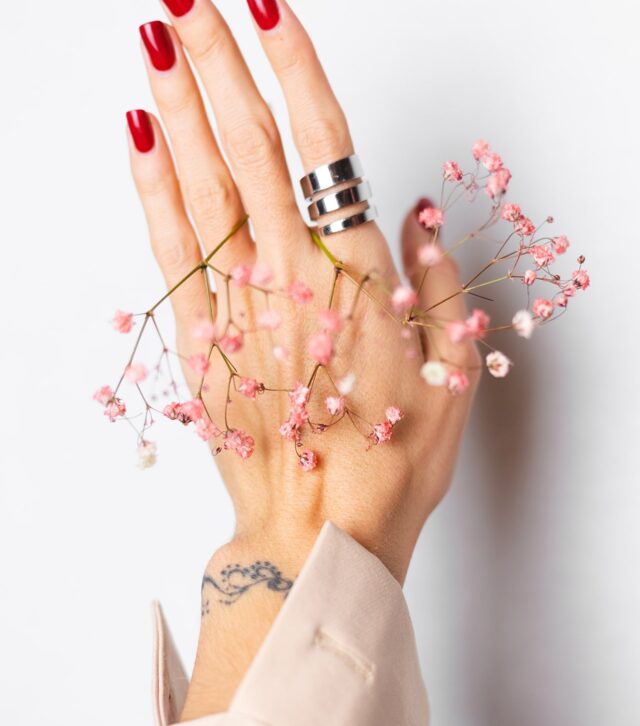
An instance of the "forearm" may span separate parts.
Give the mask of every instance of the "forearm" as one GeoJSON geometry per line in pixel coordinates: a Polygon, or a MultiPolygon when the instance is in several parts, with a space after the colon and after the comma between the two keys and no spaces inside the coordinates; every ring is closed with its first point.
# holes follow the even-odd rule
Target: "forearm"
{"type": "Polygon", "coordinates": [[[289,539],[264,536],[247,537],[233,540],[215,553],[208,564],[202,582],[202,622],[195,664],[181,720],[185,721],[226,710],[241,680],[248,669],[286,598],[313,544],[317,531],[299,532],[289,539]]]}

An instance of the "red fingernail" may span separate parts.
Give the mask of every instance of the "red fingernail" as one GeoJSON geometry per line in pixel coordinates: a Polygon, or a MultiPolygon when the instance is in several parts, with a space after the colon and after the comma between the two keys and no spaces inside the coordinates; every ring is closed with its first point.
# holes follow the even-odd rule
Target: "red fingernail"
{"type": "Polygon", "coordinates": [[[159,21],[153,21],[140,26],[140,33],[152,64],[157,70],[164,71],[168,70],[174,65],[176,57],[175,49],[171,37],[165,24],[159,21]]]}
{"type": "Polygon", "coordinates": [[[280,19],[279,8],[278,10],[277,0],[248,0],[249,7],[257,23],[262,30],[267,31],[276,27],[280,19]]]}
{"type": "Polygon", "coordinates": [[[143,110],[128,111],[126,115],[129,129],[136,148],[140,153],[145,153],[151,150],[154,145],[154,133],[150,118],[147,112],[143,110]]]}
{"type": "Polygon", "coordinates": [[[164,0],[164,2],[172,14],[177,17],[181,17],[190,11],[194,4],[194,0],[164,0]]]}

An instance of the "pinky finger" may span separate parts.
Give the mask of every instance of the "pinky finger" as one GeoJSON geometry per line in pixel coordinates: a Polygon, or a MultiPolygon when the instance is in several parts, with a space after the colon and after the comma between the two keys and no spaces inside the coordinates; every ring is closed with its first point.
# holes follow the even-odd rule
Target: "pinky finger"
{"type": "MultiPolygon", "coordinates": [[[[128,134],[132,174],[140,197],[146,218],[153,252],[166,281],[167,286],[170,290],[202,262],[202,258],[197,238],[186,213],[174,167],[163,132],[156,118],[142,109],[127,112],[128,134]]],[[[171,294],[171,298],[178,325],[182,327],[200,317],[209,316],[208,295],[202,273],[196,273],[171,294]]]]}

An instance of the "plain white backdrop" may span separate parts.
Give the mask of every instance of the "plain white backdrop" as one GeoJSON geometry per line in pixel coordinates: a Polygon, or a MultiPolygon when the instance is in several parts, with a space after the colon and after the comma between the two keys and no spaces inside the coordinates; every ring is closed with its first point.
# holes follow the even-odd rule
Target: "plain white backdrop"
{"type": "MultiPolygon", "coordinates": [[[[356,144],[376,193],[383,228],[395,246],[402,214],[423,193],[438,193],[440,162],[451,157],[465,163],[473,140],[486,136],[503,155],[514,174],[511,196],[537,218],[552,214],[573,243],[570,253],[584,251],[594,284],[561,321],[541,331],[536,340],[504,344],[517,366],[505,383],[484,380],[451,493],[424,528],[406,586],[436,726],[636,726],[640,721],[640,478],[638,474],[638,330],[634,284],[640,261],[638,246],[638,6],[633,0],[536,0],[453,1],[292,0],[309,29],[350,120],[356,144]]],[[[204,445],[174,429],[160,437],[161,459],[156,469],[140,473],[134,466],[133,440],[126,426],[108,426],[90,397],[97,386],[114,379],[130,343],[111,332],[108,322],[116,306],[140,311],[163,289],[148,248],[145,227],[128,171],[124,113],[128,108],[153,108],[140,55],[136,25],[164,14],[155,0],[114,3],[26,0],[3,6],[0,225],[1,400],[0,435],[0,724],[68,726],[150,723],[150,600],[160,597],[188,669],[192,664],[198,631],[200,574],[209,556],[233,531],[231,508],[204,445]]],[[[301,170],[288,136],[283,100],[257,42],[244,0],[220,1],[284,133],[295,179],[301,170]]]]}

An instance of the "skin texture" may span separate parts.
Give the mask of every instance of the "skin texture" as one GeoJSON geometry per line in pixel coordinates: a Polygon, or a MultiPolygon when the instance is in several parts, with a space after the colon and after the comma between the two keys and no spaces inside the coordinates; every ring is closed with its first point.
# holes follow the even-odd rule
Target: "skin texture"
{"type": "MultiPolygon", "coordinates": [[[[132,171],[147,218],[154,255],[171,287],[211,251],[246,212],[252,217],[253,239],[246,225],[215,258],[216,267],[225,272],[238,263],[265,262],[274,270],[276,287],[301,279],[317,292],[317,302],[304,308],[278,298],[274,304],[286,321],[277,336],[291,353],[286,365],[275,362],[267,333],[248,336],[243,350],[233,358],[238,369],[254,372],[272,388],[291,389],[296,381],[307,381],[314,366],[305,351],[307,337],[316,329],[316,310],[326,305],[335,270],[311,239],[297,206],[278,131],[222,16],[208,0],[196,0],[193,8],[168,28],[177,56],[169,70],[156,70],[143,48],[151,86],[167,135],[152,116],[155,143],[151,151],[139,152],[129,135],[132,171]],[[211,131],[185,49],[201,79],[216,117],[219,139],[211,131]]],[[[364,439],[347,425],[312,442],[322,464],[310,474],[301,470],[291,444],[278,435],[277,426],[287,418],[287,394],[262,396],[255,402],[234,396],[232,426],[248,430],[256,441],[256,453],[245,463],[229,452],[216,459],[235,508],[237,525],[234,539],[212,555],[204,576],[217,582],[228,565],[249,566],[259,560],[274,564],[286,579],[295,580],[323,522],[329,518],[377,556],[402,583],[420,530],[449,485],[458,448],[479,374],[471,373],[471,389],[459,398],[425,384],[417,375],[424,358],[407,359],[398,339],[398,325],[365,299],[356,307],[353,324],[340,336],[332,369],[354,372],[358,383],[352,403],[371,420],[383,421],[386,406],[397,405],[407,414],[390,443],[365,452],[364,439]]],[[[279,1],[280,23],[268,32],[255,28],[286,97],[293,135],[305,171],[354,153],[345,117],[332,92],[308,36],[288,6],[279,1]]],[[[220,602],[210,581],[203,589],[203,622],[192,679],[182,720],[225,710],[282,604],[284,595],[263,585],[251,588],[230,605],[220,602]]],[[[351,269],[364,273],[374,270],[398,280],[387,243],[375,222],[327,239],[332,252],[351,269]]],[[[173,296],[179,351],[186,357],[203,351],[190,334],[197,317],[208,317],[208,293],[202,275],[196,275],[173,296]]],[[[431,271],[420,293],[420,305],[426,308],[459,289],[458,273],[449,257],[431,271]]],[[[405,273],[417,289],[422,273],[412,268],[417,247],[429,239],[412,209],[401,230],[405,273]]],[[[433,331],[421,345],[463,366],[478,366],[478,356],[474,346],[452,346],[442,331],[433,331]]],[[[222,416],[228,376],[215,356],[205,403],[216,421],[222,416]]],[[[232,309],[247,312],[242,324],[251,329],[257,310],[255,292],[232,287],[232,309]]],[[[356,288],[346,280],[339,280],[333,309],[350,311],[356,288]]],[[[441,319],[460,319],[466,315],[461,294],[438,308],[441,319]]],[[[215,318],[224,323],[229,318],[225,296],[211,296],[215,318]]],[[[319,400],[335,393],[323,372],[318,375],[319,400]]],[[[195,392],[199,382],[187,367],[186,378],[195,392]]],[[[214,274],[216,289],[224,290],[223,279],[214,274]]]]}

